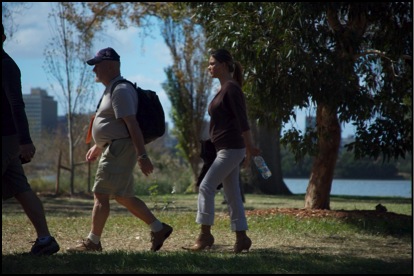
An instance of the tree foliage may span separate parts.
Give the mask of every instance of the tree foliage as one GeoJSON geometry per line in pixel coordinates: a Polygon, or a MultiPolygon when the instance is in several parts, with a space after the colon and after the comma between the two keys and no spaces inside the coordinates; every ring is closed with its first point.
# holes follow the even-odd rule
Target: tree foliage
{"type": "MultiPolygon", "coordinates": [[[[194,4],[195,15],[206,29],[208,43],[214,45],[221,44],[232,49],[245,65],[247,81],[250,89],[246,89],[250,106],[259,120],[270,122],[280,119],[284,124],[295,118],[295,108],[303,108],[314,107],[316,103],[325,102],[336,109],[341,123],[353,123],[357,130],[355,142],[349,145],[348,149],[355,149],[355,157],[370,156],[376,158],[380,153],[387,157],[404,157],[404,152],[412,150],[412,3],[406,2],[361,3],[355,4],[340,2],[334,3],[272,2],[249,3],[245,2],[231,3],[202,2],[194,4]]],[[[305,133],[298,129],[294,128],[284,134],[283,142],[295,142],[293,149],[299,157],[312,152],[313,133],[305,133]]]]}
{"type": "Polygon", "coordinates": [[[61,2],[67,12],[66,15],[66,19],[76,25],[78,29],[82,32],[82,36],[87,40],[92,41],[95,39],[97,34],[105,31],[105,23],[109,21],[115,24],[120,29],[125,29],[133,25],[139,27],[143,30],[145,35],[149,35],[151,32],[153,23],[151,22],[150,18],[162,12],[162,9],[166,6],[172,5],[171,3],[165,2],[61,2]]]}

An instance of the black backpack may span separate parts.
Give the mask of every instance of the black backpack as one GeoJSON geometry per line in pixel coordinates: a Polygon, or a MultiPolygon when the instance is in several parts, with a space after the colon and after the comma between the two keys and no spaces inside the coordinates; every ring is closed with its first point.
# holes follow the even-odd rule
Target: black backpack
{"type": "Polygon", "coordinates": [[[158,97],[157,93],[151,90],[146,90],[142,89],[130,81],[123,79],[115,82],[112,86],[111,91],[111,96],[113,91],[118,84],[122,82],[127,82],[131,84],[135,89],[137,93],[138,97],[138,111],[136,117],[143,135],[144,139],[144,143],[147,144],[164,135],[165,131],[165,116],[163,108],[158,97]]]}

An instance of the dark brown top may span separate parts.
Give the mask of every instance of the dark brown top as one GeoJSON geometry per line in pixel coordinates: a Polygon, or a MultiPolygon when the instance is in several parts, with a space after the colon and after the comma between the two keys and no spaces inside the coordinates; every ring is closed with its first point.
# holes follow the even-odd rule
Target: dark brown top
{"type": "Polygon", "coordinates": [[[209,105],[208,110],[210,117],[210,137],[215,146],[217,151],[221,149],[238,149],[246,147],[241,133],[250,129],[248,122],[244,95],[239,85],[234,81],[227,81],[221,88],[209,105]]]}

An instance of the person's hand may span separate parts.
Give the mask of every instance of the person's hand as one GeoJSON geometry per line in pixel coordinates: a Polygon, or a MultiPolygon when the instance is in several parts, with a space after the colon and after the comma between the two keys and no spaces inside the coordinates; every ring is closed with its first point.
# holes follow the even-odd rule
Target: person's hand
{"type": "Polygon", "coordinates": [[[153,171],[154,168],[152,163],[148,156],[145,159],[141,158],[138,157],[138,164],[142,172],[145,176],[149,176],[153,171]]]}
{"type": "Polygon", "coordinates": [[[252,157],[256,156],[261,154],[261,150],[258,148],[252,145],[251,145],[246,148],[246,157],[242,165],[242,167],[246,169],[249,168],[250,164],[250,161],[252,157]]]}
{"type": "Polygon", "coordinates": [[[36,149],[32,142],[31,144],[28,144],[20,145],[20,157],[22,161],[22,163],[26,163],[30,162],[32,158],[33,158],[36,151],[36,149]]]}
{"type": "Polygon", "coordinates": [[[103,150],[95,145],[89,149],[86,155],[86,161],[91,162],[96,161],[99,156],[101,155],[102,151],[103,150]]]}
{"type": "Polygon", "coordinates": [[[253,157],[261,154],[261,150],[258,148],[254,146],[250,146],[252,147],[249,147],[247,151],[250,155],[250,156],[254,156],[253,157]]]}

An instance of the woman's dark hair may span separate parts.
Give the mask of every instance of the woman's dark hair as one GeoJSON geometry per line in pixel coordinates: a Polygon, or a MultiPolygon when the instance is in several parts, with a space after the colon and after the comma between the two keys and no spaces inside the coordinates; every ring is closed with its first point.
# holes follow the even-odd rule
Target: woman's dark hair
{"type": "Polygon", "coordinates": [[[228,50],[224,49],[219,49],[215,50],[211,50],[210,55],[216,59],[218,61],[222,63],[226,63],[229,69],[229,71],[233,73],[233,78],[242,88],[243,81],[242,72],[242,68],[240,63],[234,60],[232,56],[228,50]]]}

